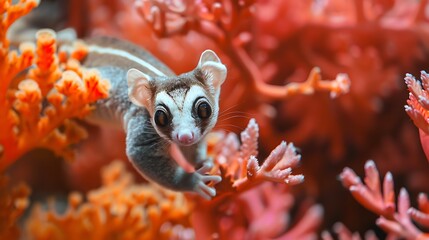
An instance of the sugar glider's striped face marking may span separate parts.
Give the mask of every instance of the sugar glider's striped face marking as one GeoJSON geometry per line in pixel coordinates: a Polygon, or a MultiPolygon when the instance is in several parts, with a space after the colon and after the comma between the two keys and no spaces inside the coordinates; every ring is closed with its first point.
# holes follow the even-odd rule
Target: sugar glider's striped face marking
{"type": "Polygon", "coordinates": [[[226,68],[221,62],[214,52],[210,50],[206,50],[201,56],[200,60],[197,66],[193,71],[174,77],[167,78],[163,77],[151,77],[135,69],[130,69],[127,74],[130,100],[135,104],[146,108],[150,113],[152,123],[159,135],[180,145],[192,145],[200,141],[202,137],[212,129],[216,123],[219,109],[218,104],[220,88],[226,77],[226,68]]]}
{"type": "Polygon", "coordinates": [[[193,85],[188,87],[178,88],[171,91],[162,90],[156,95],[154,112],[152,116],[154,125],[160,135],[180,145],[192,145],[200,141],[203,136],[214,127],[217,120],[218,106],[208,94],[207,90],[198,85],[193,85]]]}

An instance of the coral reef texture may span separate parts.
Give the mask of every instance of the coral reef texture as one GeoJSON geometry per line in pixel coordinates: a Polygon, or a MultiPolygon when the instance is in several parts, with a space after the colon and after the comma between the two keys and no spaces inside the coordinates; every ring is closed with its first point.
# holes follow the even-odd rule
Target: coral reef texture
{"type": "Polygon", "coordinates": [[[315,236],[315,231],[320,224],[323,211],[320,206],[315,205],[305,211],[292,227],[286,219],[293,204],[293,198],[287,186],[302,183],[303,175],[291,175],[292,169],[299,163],[300,158],[292,144],[281,143],[260,166],[256,157],[257,151],[258,127],[253,119],[241,134],[241,145],[236,135],[231,133],[226,136],[215,134],[209,137],[211,154],[215,159],[215,166],[212,171],[220,172],[224,180],[216,186],[218,194],[215,199],[208,201],[194,195],[177,193],[161,189],[153,184],[136,184],[132,175],[126,171],[123,162],[113,162],[102,171],[102,187],[89,191],[85,197],[78,193],[71,193],[68,200],[69,206],[63,214],[58,214],[55,208],[55,203],[51,202],[46,210],[41,205],[35,206],[27,222],[27,235],[37,239],[195,239],[208,239],[214,237],[224,239],[237,238],[241,239],[250,238],[264,239],[280,236],[287,238],[297,238],[315,236]],[[280,221],[267,224],[273,220],[280,221]],[[226,141],[220,140],[226,137],[226,141]]]}
{"type": "Polygon", "coordinates": [[[136,184],[131,174],[126,171],[122,162],[113,162],[102,171],[102,186],[98,189],[90,191],[85,197],[78,193],[71,193],[68,200],[69,206],[63,214],[56,213],[55,206],[53,202],[45,209],[41,206],[35,206],[30,217],[26,223],[29,236],[35,239],[167,239],[193,236],[193,232],[189,228],[189,218],[191,207],[182,194],[170,192],[149,184],[136,184]]]}
{"type": "Polygon", "coordinates": [[[82,45],[76,43],[76,48],[68,57],[66,53],[57,53],[56,34],[50,30],[39,30],[36,36],[37,40],[36,45],[24,42],[19,45],[19,52],[10,49],[6,33],[11,24],[20,16],[25,14],[37,5],[36,1],[22,1],[15,5],[11,5],[11,1],[2,1],[0,10],[2,23],[0,31],[2,39],[0,62],[2,66],[0,75],[2,79],[0,92],[1,112],[2,117],[0,121],[2,135],[0,137],[0,170],[4,170],[9,165],[27,151],[36,147],[43,147],[51,149],[57,153],[68,157],[73,152],[67,147],[85,137],[86,131],[70,118],[83,116],[89,112],[91,108],[88,104],[100,98],[107,97],[109,87],[107,81],[100,78],[96,71],[80,69],[79,62],[85,55],[86,48],[82,45]],[[49,106],[42,106],[45,100],[49,102],[49,106]]]}
{"type": "MultiPolygon", "coordinates": [[[[429,239],[429,53],[429,0],[179,0],[0,0],[0,239],[327,239],[429,239]],[[228,76],[221,90],[219,119],[214,131],[207,135],[207,152],[214,164],[209,174],[221,175],[222,181],[214,185],[216,197],[206,200],[190,193],[172,192],[144,180],[133,168],[125,155],[124,132],[88,124],[84,118],[93,110],[95,101],[109,97],[109,79],[102,78],[97,69],[86,68],[83,63],[90,49],[85,41],[101,34],[130,41],[148,50],[178,74],[191,70],[203,50],[212,48],[227,66],[228,76]]],[[[180,163],[183,158],[176,147],[171,153],[180,163]]]]}

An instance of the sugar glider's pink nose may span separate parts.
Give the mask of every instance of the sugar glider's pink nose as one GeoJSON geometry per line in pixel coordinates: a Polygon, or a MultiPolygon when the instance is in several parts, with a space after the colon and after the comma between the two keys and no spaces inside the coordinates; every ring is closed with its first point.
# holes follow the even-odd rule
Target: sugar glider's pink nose
{"type": "Polygon", "coordinates": [[[185,144],[189,144],[193,142],[194,140],[194,136],[193,132],[189,131],[182,131],[184,132],[180,132],[177,134],[177,138],[180,143],[185,144]]]}

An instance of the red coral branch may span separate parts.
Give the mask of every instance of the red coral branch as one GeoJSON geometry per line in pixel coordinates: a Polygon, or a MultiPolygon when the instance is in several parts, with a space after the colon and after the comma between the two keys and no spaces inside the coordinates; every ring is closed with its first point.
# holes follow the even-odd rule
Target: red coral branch
{"type": "Polygon", "coordinates": [[[422,70],[421,75],[421,83],[416,80],[411,74],[407,74],[405,78],[405,82],[407,86],[410,93],[407,102],[408,105],[405,105],[405,110],[410,117],[413,121],[416,126],[422,130],[427,134],[429,134],[429,97],[428,93],[429,87],[429,74],[422,70]]]}
{"type": "Polygon", "coordinates": [[[428,198],[426,194],[420,193],[418,197],[418,200],[419,210],[415,208],[410,208],[408,212],[413,220],[424,227],[429,227],[429,203],[428,198]]]}
{"type": "Polygon", "coordinates": [[[394,213],[395,207],[394,209],[395,204],[392,195],[394,196],[393,187],[393,179],[391,174],[387,173],[384,179],[384,184],[383,195],[381,192],[381,188],[379,180],[379,174],[373,161],[368,161],[365,165],[365,171],[366,175],[365,180],[366,185],[362,183],[359,177],[349,168],[344,169],[340,176],[343,185],[349,189],[355,199],[361,204],[368,209],[380,215],[387,216],[388,218],[392,218],[394,213]]]}
{"type": "MultiPolygon", "coordinates": [[[[398,237],[408,239],[424,239],[426,235],[412,223],[411,218],[423,221],[423,219],[418,211],[410,207],[410,200],[407,192],[403,187],[400,191],[398,198],[396,208],[395,206],[393,184],[393,179],[391,174],[387,173],[384,179],[383,188],[383,193],[380,185],[379,174],[374,162],[369,160],[365,165],[365,184],[363,184],[358,176],[351,169],[347,168],[344,169],[340,176],[343,185],[349,189],[355,199],[366,208],[381,216],[377,219],[376,223],[392,237],[398,237]]],[[[426,212],[427,202],[422,194],[419,198],[419,202],[424,211],[426,212]]]]}
{"type": "Polygon", "coordinates": [[[303,175],[292,175],[292,168],[296,167],[300,160],[301,156],[297,154],[294,146],[290,143],[283,142],[276,148],[272,152],[262,164],[258,163],[256,156],[257,152],[257,145],[258,127],[254,119],[250,119],[247,129],[241,135],[242,146],[238,148],[237,139],[230,135],[225,142],[228,147],[223,148],[223,152],[220,153],[215,160],[219,166],[221,174],[224,174],[224,179],[219,186],[236,191],[241,192],[251,188],[256,185],[266,181],[278,182],[292,185],[303,182],[303,175]],[[228,184],[227,188],[224,184],[228,184]]]}
{"type": "Polygon", "coordinates": [[[424,71],[421,71],[421,80],[419,81],[414,78],[411,74],[407,74],[405,78],[405,82],[407,86],[409,93],[409,97],[405,106],[405,110],[414,123],[414,125],[419,128],[420,140],[427,159],[429,159],[429,140],[428,142],[429,129],[429,74],[424,71]]]}

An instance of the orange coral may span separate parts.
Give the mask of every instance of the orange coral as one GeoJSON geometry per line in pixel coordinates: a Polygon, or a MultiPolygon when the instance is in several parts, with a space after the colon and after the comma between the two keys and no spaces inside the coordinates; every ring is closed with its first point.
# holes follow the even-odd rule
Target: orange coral
{"type": "MultiPolygon", "coordinates": [[[[56,33],[50,30],[41,30],[36,34],[37,40],[37,47],[30,43],[23,43],[20,47],[20,54],[9,49],[7,38],[2,39],[0,62],[2,66],[0,73],[2,80],[0,84],[0,115],[7,117],[0,119],[0,163],[0,171],[4,169],[25,152],[36,147],[45,147],[51,149],[58,154],[70,157],[72,153],[68,146],[86,136],[86,131],[70,118],[81,117],[90,112],[91,108],[89,104],[101,98],[107,97],[109,85],[108,81],[101,78],[96,71],[83,69],[79,63],[87,53],[86,47],[80,42],[75,44],[75,48],[69,57],[65,52],[57,53],[56,33]],[[24,71],[28,66],[35,65],[30,70],[24,71]],[[46,99],[49,104],[45,104],[46,99]]],[[[0,37],[5,35],[10,23],[36,6],[36,1],[22,1],[16,5],[11,5],[10,1],[1,1],[3,23],[0,37]]]]}
{"type": "Polygon", "coordinates": [[[45,96],[52,88],[54,84],[61,76],[61,72],[58,65],[59,65],[56,54],[57,45],[56,42],[56,36],[55,32],[48,30],[43,30],[45,31],[40,31],[36,34],[37,42],[36,58],[35,61],[37,67],[29,70],[27,77],[37,82],[38,85],[43,96],[45,96]]]}
{"type": "Polygon", "coordinates": [[[9,180],[6,176],[0,175],[0,239],[18,239],[19,235],[19,230],[16,224],[18,220],[22,215],[29,204],[29,200],[28,197],[30,193],[29,189],[26,185],[22,184],[16,186],[11,189],[8,185],[9,180]]]}
{"type": "Polygon", "coordinates": [[[35,239],[143,239],[191,239],[194,231],[185,231],[189,226],[189,217],[191,206],[185,199],[183,194],[169,191],[151,184],[136,184],[131,174],[126,171],[123,162],[115,161],[102,170],[102,188],[90,191],[84,199],[80,193],[74,193],[69,196],[69,206],[65,213],[61,215],[57,214],[54,205],[50,205],[49,210],[43,210],[42,206],[35,207],[27,223],[27,232],[35,239]],[[191,236],[186,237],[186,233],[191,236]]]}
{"type": "MultiPolygon", "coordinates": [[[[4,0],[0,2],[0,18],[1,22],[0,27],[0,39],[1,43],[0,50],[0,66],[1,64],[0,73],[1,78],[0,87],[0,116],[4,116],[0,120],[0,131],[2,134],[0,137],[0,159],[3,159],[5,154],[6,149],[7,149],[15,144],[12,140],[7,141],[7,137],[14,134],[14,127],[19,121],[17,114],[11,110],[12,104],[7,98],[7,94],[8,88],[13,78],[20,72],[29,66],[30,66],[34,57],[34,51],[32,46],[28,44],[24,44],[20,46],[21,55],[18,55],[16,51],[9,51],[9,42],[6,37],[7,30],[16,19],[26,14],[37,5],[37,1],[23,1],[16,5],[11,6],[11,0],[7,1],[4,0]]],[[[2,160],[0,164],[1,166],[6,160],[2,160]]]]}

